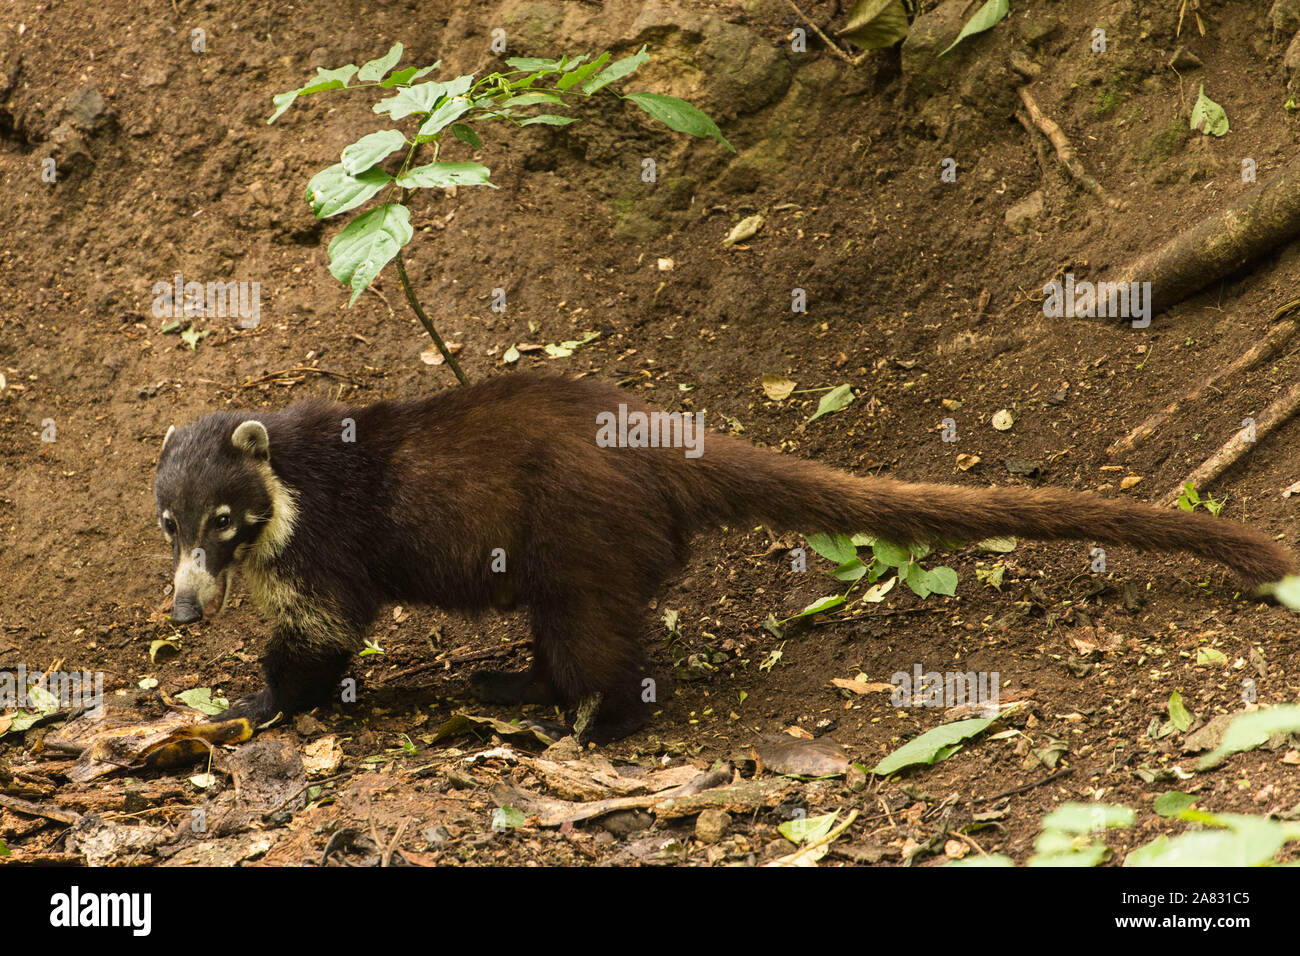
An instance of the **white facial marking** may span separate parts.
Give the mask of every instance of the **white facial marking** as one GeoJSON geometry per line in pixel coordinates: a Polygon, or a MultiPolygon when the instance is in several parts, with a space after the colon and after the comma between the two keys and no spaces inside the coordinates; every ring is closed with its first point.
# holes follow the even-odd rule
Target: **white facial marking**
{"type": "MultiPolygon", "coordinates": [[[[239,528],[237,522],[232,520],[227,528],[218,532],[218,538],[223,541],[232,539],[238,532],[239,528]]],[[[230,517],[233,509],[228,505],[220,505],[213,511],[213,516],[223,516],[230,517]]]]}
{"type": "Polygon", "coordinates": [[[170,511],[165,509],[162,513],[160,521],[160,526],[169,542],[172,540],[173,536],[167,529],[167,522],[172,519],[172,515],[170,511]]]}

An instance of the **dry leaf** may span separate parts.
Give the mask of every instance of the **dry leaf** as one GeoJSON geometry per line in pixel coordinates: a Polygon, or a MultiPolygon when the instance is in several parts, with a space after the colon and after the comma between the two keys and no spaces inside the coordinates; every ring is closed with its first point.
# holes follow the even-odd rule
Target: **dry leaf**
{"type": "Polygon", "coordinates": [[[787,398],[793,391],[797,383],[783,376],[766,373],[762,377],[762,388],[767,397],[776,401],[781,401],[787,398]]]}
{"type": "Polygon", "coordinates": [[[979,464],[981,460],[980,456],[963,453],[956,456],[956,467],[963,472],[967,471],[979,464]]]}

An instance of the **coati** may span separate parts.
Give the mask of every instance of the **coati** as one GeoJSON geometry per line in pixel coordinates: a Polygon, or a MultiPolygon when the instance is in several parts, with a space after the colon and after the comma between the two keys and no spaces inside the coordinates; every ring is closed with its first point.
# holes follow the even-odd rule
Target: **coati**
{"type": "Polygon", "coordinates": [[[597,381],[514,374],[413,401],[386,401],[358,408],[312,400],[274,412],[222,411],[167,433],[159,458],[155,487],[159,522],[174,551],[174,621],[189,622],[220,611],[230,595],[232,571],[241,567],[255,601],[275,625],[263,662],[265,689],[236,702],[227,714],[260,723],[329,701],[381,605],[424,603],[455,611],[524,605],[531,617],[535,659],[527,673],[478,673],[471,678],[480,699],[576,705],[600,693],[591,740],[614,740],[644,725],[653,706],[641,700],[648,661],[638,638],[642,613],[670,573],[685,560],[693,533],[723,523],[758,520],[799,532],[866,532],[900,544],[1013,535],[1037,539],[1076,539],[1187,553],[1227,565],[1252,589],[1297,571],[1296,558],[1260,532],[1233,521],[1060,489],[976,488],[862,477],[706,430],[698,458],[671,447],[600,447],[598,422],[621,408],[649,413],[634,396],[597,381]]]}

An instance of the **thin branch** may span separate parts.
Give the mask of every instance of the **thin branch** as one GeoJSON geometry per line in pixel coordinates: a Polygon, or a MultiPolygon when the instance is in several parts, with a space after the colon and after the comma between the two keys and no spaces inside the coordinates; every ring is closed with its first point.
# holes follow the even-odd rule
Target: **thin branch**
{"type": "Polygon", "coordinates": [[[462,385],[470,385],[469,380],[422,307],[411,284],[406,270],[402,253],[396,253],[395,262],[400,282],[409,306],[415,314],[462,385]]]}
{"type": "MultiPolygon", "coordinates": [[[[1089,174],[1077,158],[1069,141],[1059,126],[1043,113],[1026,86],[1020,86],[1018,92],[1032,123],[1052,144],[1059,160],[1069,173],[1081,186],[1101,199],[1117,211],[1123,207],[1121,202],[1107,195],[1096,179],[1089,174]]],[[[1017,113],[1017,117],[1028,130],[1029,125],[1021,114],[1017,113]]]]}

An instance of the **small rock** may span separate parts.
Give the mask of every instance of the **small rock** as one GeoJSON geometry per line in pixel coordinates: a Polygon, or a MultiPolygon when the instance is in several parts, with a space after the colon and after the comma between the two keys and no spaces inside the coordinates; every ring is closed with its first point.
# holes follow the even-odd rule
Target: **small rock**
{"type": "Polygon", "coordinates": [[[706,844],[713,844],[718,842],[728,831],[731,821],[730,814],[723,810],[715,809],[705,809],[697,818],[695,830],[695,838],[700,842],[706,844]]]}
{"type": "Polygon", "coordinates": [[[1007,227],[1014,233],[1019,234],[1025,232],[1033,221],[1040,219],[1043,215],[1045,210],[1044,196],[1042,190],[1035,190],[1007,210],[1004,217],[1007,227]]]}
{"type": "Polygon", "coordinates": [[[654,821],[654,817],[646,811],[640,810],[615,811],[601,819],[600,824],[607,832],[620,839],[624,839],[632,835],[648,829],[654,821]]]}
{"type": "Polygon", "coordinates": [[[1053,36],[1060,29],[1060,22],[1056,15],[1051,13],[1044,13],[1036,15],[1031,13],[1017,23],[1017,31],[1025,42],[1032,47],[1038,46],[1053,36]]]}
{"type": "Polygon", "coordinates": [[[582,749],[574,736],[566,736],[545,749],[541,755],[544,759],[555,762],[579,759],[582,755],[582,749]]]}
{"type": "Polygon", "coordinates": [[[301,735],[311,737],[322,733],[327,729],[320,721],[309,714],[299,714],[294,721],[295,730],[301,735]]]}
{"type": "Polygon", "coordinates": [[[850,765],[845,775],[845,783],[849,790],[853,792],[860,792],[865,789],[868,782],[868,776],[866,772],[856,765],[850,765]]]}
{"type": "Polygon", "coordinates": [[[106,103],[95,87],[87,87],[72,95],[67,104],[67,112],[73,125],[86,132],[93,132],[105,115],[106,103]]]}

